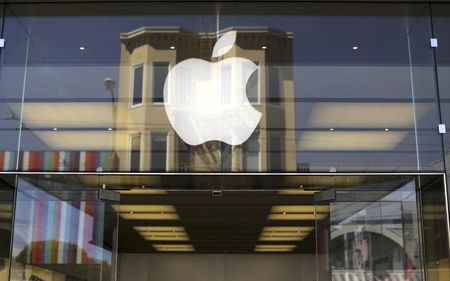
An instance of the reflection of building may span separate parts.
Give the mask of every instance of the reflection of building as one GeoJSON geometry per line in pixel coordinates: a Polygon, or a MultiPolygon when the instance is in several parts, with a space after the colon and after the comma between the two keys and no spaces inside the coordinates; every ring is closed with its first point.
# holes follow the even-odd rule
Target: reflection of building
{"type": "Polygon", "coordinates": [[[145,27],[121,35],[122,42],[119,99],[117,117],[118,130],[115,145],[117,149],[128,147],[128,151],[117,151],[120,159],[121,170],[178,171],[295,171],[296,165],[294,94],[292,71],[292,35],[264,27],[250,28],[232,28],[220,31],[237,30],[237,43],[224,57],[243,57],[253,61],[259,66],[259,70],[252,75],[247,85],[247,96],[256,109],[263,113],[258,127],[250,138],[242,145],[233,147],[217,141],[211,141],[195,147],[188,146],[176,135],[167,118],[163,103],[163,86],[169,69],[182,60],[190,58],[199,58],[210,61],[212,49],[217,38],[216,33],[195,33],[176,27],[145,27]],[[119,127],[126,124],[126,131],[119,127]]]}

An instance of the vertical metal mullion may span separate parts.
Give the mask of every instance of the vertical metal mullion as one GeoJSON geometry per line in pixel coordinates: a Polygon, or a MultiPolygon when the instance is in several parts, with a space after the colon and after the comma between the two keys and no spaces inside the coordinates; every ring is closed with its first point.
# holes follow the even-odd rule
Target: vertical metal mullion
{"type": "Polygon", "coordinates": [[[11,227],[10,243],[8,269],[8,280],[11,280],[12,263],[13,255],[14,235],[15,229],[15,218],[17,202],[17,197],[19,181],[19,175],[15,174],[15,181],[14,191],[13,206],[12,210],[11,227]]]}
{"type": "Polygon", "coordinates": [[[425,237],[423,223],[424,225],[423,214],[422,190],[420,182],[421,182],[420,176],[416,176],[416,195],[417,217],[417,221],[419,229],[419,234],[418,232],[419,240],[420,258],[421,270],[422,280],[426,281],[427,280],[427,276],[426,272],[427,268],[426,263],[426,254],[424,245],[425,237]]]}
{"type": "MultiPolygon", "coordinates": [[[[450,215],[449,210],[450,212],[449,205],[450,203],[449,192],[447,184],[447,178],[448,174],[446,161],[445,148],[445,141],[444,134],[440,134],[440,136],[442,147],[442,157],[444,173],[443,179],[446,215],[447,230],[448,252],[448,257],[450,257],[450,215]]],[[[435,76],[436,92],[438,113],[439,123],[443,125],[443,112],[441,103],[439,83],[439,79],[438,75],[439,73],[437,67],[438,67],[437,54],[437,48],[433,48],[432,53],[433,53],[433,57],[435,76]]],[[[431,32],[432,37],[436,39],[436,36],[434,28],[432,3],[428,3],[431,32]]]]}

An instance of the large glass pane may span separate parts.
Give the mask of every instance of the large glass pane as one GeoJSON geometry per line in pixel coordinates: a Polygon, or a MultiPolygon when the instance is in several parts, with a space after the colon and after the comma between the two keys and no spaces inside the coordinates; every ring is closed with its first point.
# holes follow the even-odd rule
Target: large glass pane
{"type": "Polygon", "coordinates": [[[27,129],[21,121],[22,107],[22,99],[24,98],[26,79],[29,44],[29,32],[23,26],[22,19],[15,16],[9,7],[3,14],[3,4],[0,9],[2,15],[6,15],[5,19],[1,18],[1,24],[3,33],[1,38],[8,38],[7,42],[4,47],[0,49],[1,58],[0,75],[0,171],[12,171],[17,169],[18,165],[18,153],[21,140],[20,139],[21,133],[28,136],[27,129]],[[8,25],[8,29],[3,29],[4,25],[8,25]]]}
{"type": "Polygon", "coordinates": [[[9,281],[10,265],[11,258],[10,257],[12,233],[13,225],[12,223],[14,206],[14,201],[16,178],[15,176],[6,176],[2,175],[0,178],[0,242],[0,281],[9,281]]]}
{"type": "MultiPolygon", "coordinates": [[[[433,23],[434,35],[438,40],[438,48],[435,49],[437,68],[440,103],[441,115],[441,122],[447,126],[448,129],[450,122],[450,56],[450,34],[447,32],[450,27],[450,5],[444,4],[440,5],[434,4],[431,5],[433,17],[433,23]]],[[[448,177],[450,174],[450,136],[448,133],[442,135],[444,146],[446,170],[448,177]]]]}
{"type": "MultiPolygon", "coordinates": [[[[16,70],[26,75],[8,86],[12,92],[24,93],[23,123],[26,128],[21,135],[19,170],[124,171],[157,171],[161,168],[152,164],[151,133],[168,132],[166,171],[216,172],[221,171],[301,172],[357,171],[442,171],[441,141],[436,129],[438,118],[433,60],[433,49],[428,46],[431,33],[429,9],[427,4],[295,3],[263,2],[245,3],[173,3],[169,5],[161,3],[55,4],[10,5],[9,22],[16,20],[30,42],[27,54],[29,60],[16,70]],[[139,134],[142,138],[139,167],[130,166],[131,158],[138,158],[129,138],[139,134]],[[255,168],[255,152],[248,148],[254,140],[250,137],[256,130],[259,134],[259,165],[255,168]],[[186,153],[186,148],[190,153],[190,161],[183,160],[183,168],[179,168],[180,154],[186,153]],[[232,30],[237,34],[233,42],[226,41],[232,30]],[[188,145],[180,148],[177,137],[188,145]],[[168,101],[164,100],[165,89],[168,101]]],[[[14,23],[5,24],[5,34],[12,38],[17,37],[14,23]]]]}
{"type": "Polygon", "coordinates": [[[10,280],[45,280],[51,281],[62,280],[111,281],[115,280],[115,265],[117,246],[116,241],[117,237],[118,217],[116,210],[118,202],[100,200],[98,190],[71,183],[67,181],[57,182],[48,177],[29,177],[19,179],[15,212],[11,275],[10,280]]]}
{"type": "Polygon", "coordinates": [[[448,280],[449,276],[448,263],[449,252],[448,243],[448,229],[445,200],[445,187],[442,176],[418,176],[406,179],[364,184],[356,187],[330,189],[324,192],[316,194],[316,227],[318,280],[418,280],[439,281],[448,280]],[[324,208],[329,208],[329,216],[320,219],[320,210],[324,208]]]}
{"type": "Polygon", "coordinates": [[[432,37],[432,24],[429,7],[425,7],[421,14],[409,25],[407,38],[409,51],[411,80],[411,89],[415,135],[415,142],[417,154],[417,170],[427,170],[444,171],[443,146],[442,140],[436,128],[436,124],[440,123],[438,94],[437,85],[436,69],[434,57],[434,52],[427,37],[432,37]]]}
{"type": "Polygon", "coordinates": [[[435,280],[439,281],[450,280],[449,246],[448,209],[446,203],[446,196],[444,196],[445,189],[442,178],[436,178],[432,180],[420,176],[419,180],[421,207],[422,212],[423,234],[423,240],[424,258],[426,269],[426,274],[427,280],[435,280]]]}
{"type": "MultiPolygon", "coordinates": [[[[270,146],[270,134],[273,130],[285,140],[284,155],[293,155],[290,151],[296,151],[296,158],[286,157],[284,170],[311,171],[344,171],[367,170],[379,171],[420,170],[442,170],[441,143],[435,127],[438,121],[432,49],[428,46],[431,30],[427,5],[365,4],[313,4],[308,5],[291,5],[289,13],[280,8],[259,13],[247,13],[245,7],[237,16],[225,9],[220,22],[222,28],[232,25],[264,26],[270,18],[271,35],[278,40],[256,42],[266,59],[263,68],[268,81],[267,93],[262,95],[270,101],[260,108],[267,108],[262,118],[267,120],[264,130],[268,131],[268,155],[277,154],[278,148],[270,146]],[[276,100],[282,97],[282,108],[276,108],[276,100]]],[[[264,169],[272,170],[270,159],[264,169]]],[[[242,7],[236,3],[235,10],[242,7]]],[[[277,162],[280,157],[272,157],[277,162]]],[[[249,11],[252,5],[248,4],[249,11]]]]}

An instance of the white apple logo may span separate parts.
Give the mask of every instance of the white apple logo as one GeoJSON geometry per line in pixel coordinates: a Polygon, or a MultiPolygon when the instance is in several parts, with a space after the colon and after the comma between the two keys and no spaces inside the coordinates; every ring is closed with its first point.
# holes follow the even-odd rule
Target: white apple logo
{"type": "MultiPolygon", "coordinates": [[[[215,140],[222,141],[231,145],[239,145],[246,141],[257,126],[262,114],[251,105],[246,94],[246,88],[247,82],[252,73],[257,70],[258,66],[248,59],[237,57],[233,57],[213,62],[193,58],[184,60],[174,66],[169,72],[164,85],[164,99],[165,109],[169,120],[174,129],[181,139],[190,145],[198,145],[207,141],[215,140]]],[[[212,57],[221,57],[232,48],[236,39],[236,31],[231,31],[224,34],[216,43],[214,47],[212,57]]]]}

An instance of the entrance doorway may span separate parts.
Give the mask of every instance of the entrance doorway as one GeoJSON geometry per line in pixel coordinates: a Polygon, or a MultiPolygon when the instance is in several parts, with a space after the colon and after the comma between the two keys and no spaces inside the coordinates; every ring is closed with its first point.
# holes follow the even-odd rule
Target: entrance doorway
{"type": "Polygon", "coordinates": [[[448,229],[443,176],[438,174],[418,175],[215,175],[106,175],[19,175],[15,210],[14,234],[10,280],[36,280],[63,281],[67,280],[170,281],[192,280],[245,281],[299,280],[336,281],[402,281],[449,280],[448,263],[448,229]]]}

